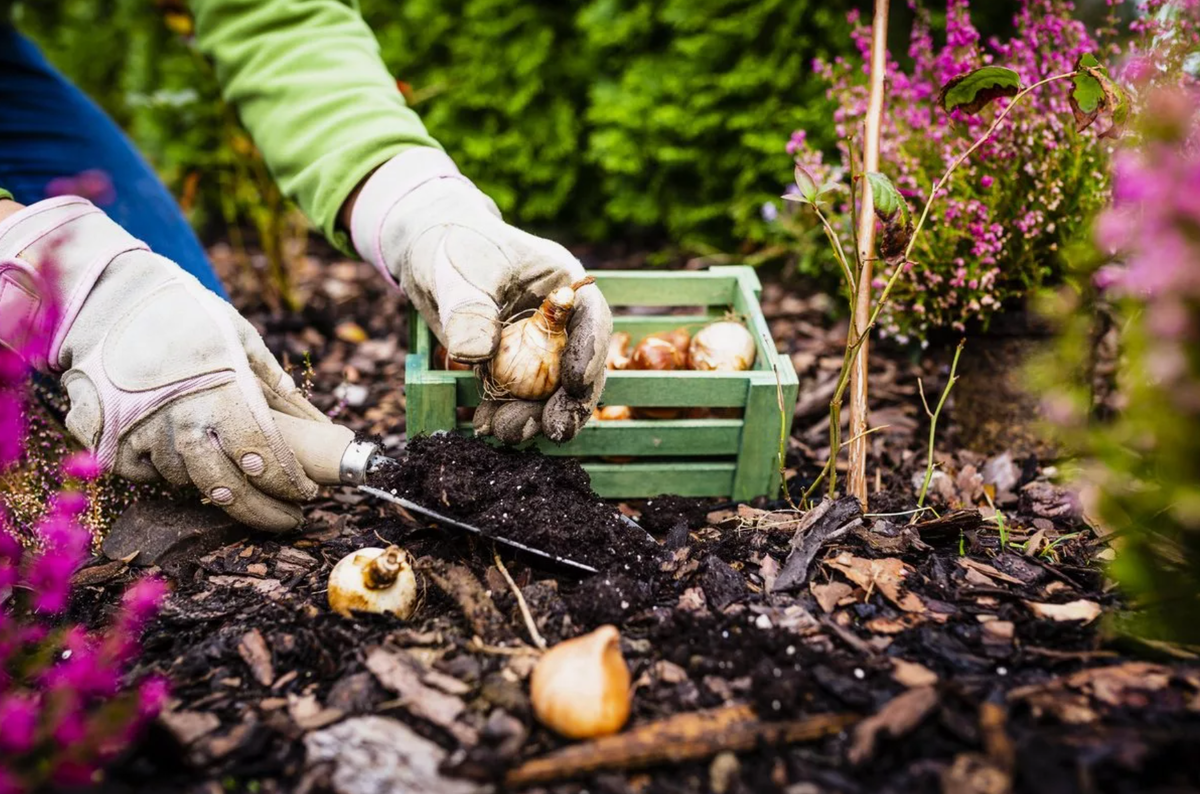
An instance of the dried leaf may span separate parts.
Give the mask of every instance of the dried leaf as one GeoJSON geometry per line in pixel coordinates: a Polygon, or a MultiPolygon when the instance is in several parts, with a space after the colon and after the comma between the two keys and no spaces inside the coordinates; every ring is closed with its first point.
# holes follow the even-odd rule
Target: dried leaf
{"type": "Polygon", "coordinates": [[[324,708],[313,694],[309,694],[301,696],[289,692],[287,699],[289,715],[295,724],[303,730],[317,730],[341,719],[344,714],[341,710],[333,708],[324,708]]]}
{"type": "Polygon", "coordinates": [[[1065,604],[1052,604],[1029,601],[1024,602],[1034,613],[1038,617],[1061,622],[1076,621],[1082,621],[1086,624],[1091,622],[1101,615],[1103,610],[1098,603],[1084,599],[1079,599],[1065,604]]]}
{"type": "Polygon", "coordinates": [[[877,589],[891,602],[906,612],[924,613],[926,608],[919,596],[905,589],[904,580],[911,570],[907,565],[897,558],[869,559],[857,557],[844,551],[831,561],[827,560],[826,564],[841,572],[856,584],[870,592],[877,589]]]}
{"type": "Polygon", "coordinates": [[[841,601],[853,592],[853,587],[843,582],[836,581],[826,584],[810,583],[810,589],[818,604],[825,613],[831,613],[841,601]]]}

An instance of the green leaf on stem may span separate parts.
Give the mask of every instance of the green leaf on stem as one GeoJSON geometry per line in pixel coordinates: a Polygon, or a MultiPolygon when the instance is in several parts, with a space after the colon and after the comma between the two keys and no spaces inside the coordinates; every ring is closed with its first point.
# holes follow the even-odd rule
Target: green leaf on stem
{"type": "Polygon", "coordinates": [[[1019,75],[1013,69],[997,66],[985,66],[954,78],[943,87],[938,97],[938,102],[947,113],[957,109],[972,116],[998,98],[1015,96],[1023,89],[1019,75]]]}
{"type": "Polygon", "coordinates": [[[899,215],[902,220],[908,218],[908,207],[902,195],[887,176],[878,172],[869,172],[864,175],[871,187],[874,203],[874,210],[877,217],[887,224],[899,215]]]}
{"type": "Polygon", "coordinates": [[[1106,113],[1112,118],[1112,124],[1100,137],[1117,137],[1128,117],[1129,110],[1128,101],[1124,91],[1111,80],[1107,69],[1091,53],[1084,53],[1077,61],[1072,90],[1069,99],[1078,130],[1082,132],[1092,125],[1102,113],[1106,113]]]}
{"type": "Polygon", "coordinates": [[[836,182],[829,182],[819,185],[810,173],[797,163],[794,172],[795,183],[798,189],[797,193],[782,196],[786,200],[817,206],[822,202],[826,194],[836,191],[842,187],[836,182]]]}

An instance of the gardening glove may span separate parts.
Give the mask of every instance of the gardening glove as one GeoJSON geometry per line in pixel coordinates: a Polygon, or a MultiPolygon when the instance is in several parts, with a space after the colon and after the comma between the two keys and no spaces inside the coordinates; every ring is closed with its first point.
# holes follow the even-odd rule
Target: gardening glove
{"type": "Polygon", "coordinates": [[[194,484],[206,498],[246,525],[272,531],[292,530],[303,521],[298,502],[315,496],[318,486],[307,477],[271,418],[271,409],[314,422],[330,421],[304,398],[267,349],[256,330],[231,307],[171,261],[154,254],[84,198],[60,197],[30,206],[0,224],[0,313],[30,322],[0,324],[0,341],[15,349],[34,350],[20,329],[40,329],[46,337],[32,363],[44,372],[60,373],[71,404],[66,420],[69,431],[94,452],[103,466],[140,483],[162,478],[174,485],[194,484]]]}
{"type": "MultiPolygon", "coordinates": [[[[460,173],[448,156],[433,148],[413,148],[402,153],[378,169],[363,185],[351,213],[351,234],[358,252],[405,292],[453,359],[467,364],[490,361],[497,349],[505,319],[536,307],[553,290],[585,277],[581,263],[559,244],[528,234],[504,222],[495,204],[460,173]]],[[[505,443],[519,443],[541,433],[558,443],[572,438],[590,417],[599,400],[605,381],[605,362],[612,325],[611,312],[597,287],[580,288],[568,327],[568,342],[561,359],[561,387],[546,401],[484,400],[475,413],[476,434],[492,434],[505,443]]]]}

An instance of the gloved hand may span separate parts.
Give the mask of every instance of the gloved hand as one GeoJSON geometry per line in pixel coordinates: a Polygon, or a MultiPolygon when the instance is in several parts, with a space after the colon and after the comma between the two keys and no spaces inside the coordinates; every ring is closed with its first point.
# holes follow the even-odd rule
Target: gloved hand
{"type": "MultiPolygon", "coordinates": [[[[583,265],[561,245],[529,234],[504,223],[494,203],[462,175],[446,155],[435,149],[414,147],[388,162],[367,179],[354,203],[350,222],[353,241],[360,254],[403,290],[453,358],[464,363],[487,362],[497,350],[504,321],[515,314],[537,307],[548,292],[584,277],[583,265]]],[[[505,443],[518,443],[541,433],[555,441],[570,440],[586,422],[600,398],[605,378],[605,361],[612,328],[612,315],[597,287],[580,288],[568,327],[568,342],[561,361],[561,388],[544,402],[485,400],[475,412],[476,434],[492,434],[505,443]]]]}
{"type": "MultiPolygon", "coordinates": [[[[330,421],[306,400],[267,349],[255,329],[230,306],[169,260],[154,254],[85,199],[65,196],[31,205],[0,224],[0,305],[35,321],[19,327],[47,327],[52,337],[44,359],[33,363],[44,371],[60,373],[70,399],[67,428],[109,468],[131,480],[194,484],[206,498],[243,523],[273,532],[294,529],[303,519],[297,502],[314,496],[318,486],[306,476],[272,420],[270,409],[315,422],[330,421]]],[[[22,341],[6,323],[0,342],[17,349],[22,341]]]]}

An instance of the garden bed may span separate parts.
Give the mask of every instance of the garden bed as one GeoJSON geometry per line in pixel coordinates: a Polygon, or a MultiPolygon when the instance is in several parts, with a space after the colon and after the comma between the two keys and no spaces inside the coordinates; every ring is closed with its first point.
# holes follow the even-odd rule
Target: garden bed
{"type": "MultiPolygon", "coordinates": [[[[532,721],[526,680],[535,658],[520,609],[487,541],[446,531],[344,488],[309,506],[305,531],[289,537],[250,536],[168,565],[175,589],[147,635],[140,670],[168,673],[175,686],[169,710],[110,775],[111,786],[141,791],[485,791],[506,781],[553,792],[1178,791],[1200,786],[1200,662],[1116,644],[1102,627],[1119,604],[1098,566],[1108,547],[1084,522],[1077,502],[1036,461],[955,453],[930,490],[942,519],[920,514],[910,527],[915,475],[924,472],[916,376],[938,388],[938,363],[878,355],[876,423],[890,426],[872,437],[872,515],[860,518],[843,504],[799,535],[802,517],[780,502],[746,505],[673,499],[607,504],[590,495],[574,462],[498,450],[465,440],[419,442],[390,486],[432,507],[589,560],[602,570],[589,579],[543,570],[501,553],[543,636],[552,643],[604,623],[617,624],[636,685],[633,716],[620,741],[576,750],[532,721]],[[424,595],[415,619],[341,618],[328,611],[323,590],[331,565],[354,548],[401,543],[416,557],[424,595]],[[555,532],[552,513],[525,523],[504,518],[544,498],[567,516],[555,532]],[[652,547],[615,518],[618,510],[635,517],[659,540],[652,547]],[[806,580],[784,592],[768,591],[799,566],[806,580]],[[563,527],[593,534],[607,546],[573,544],[563,527]],[[645,727],[673,717],[688,729],[649,733],[645,727]],[[525,487],[542,489],[532,501],[508,497],[525,487]],[[1004,511],[1003,539],[988,501],[1004,511]]],[[[395,447],[403,431],[399,380],[405,345],[396,297],[374,288],[369,267],[336,262],[308,274],[327,297],[311,302],[304,326],[247,311],[266,330],[269,344],[295,364],[313,352],[315,401],[361,432],[379,435],[395,447]]],[[[802,394],[789,451],[789,481],[798,490],[824,460],[822,406],[845,333],[826,321],[822,303],[768,284],[763,305],[776,339],[790,339],[802,394]]],[[[82,572],[75,614],[94,620],[109,609],[132,571],[121,562],[101,561],[82,572]]]]}

